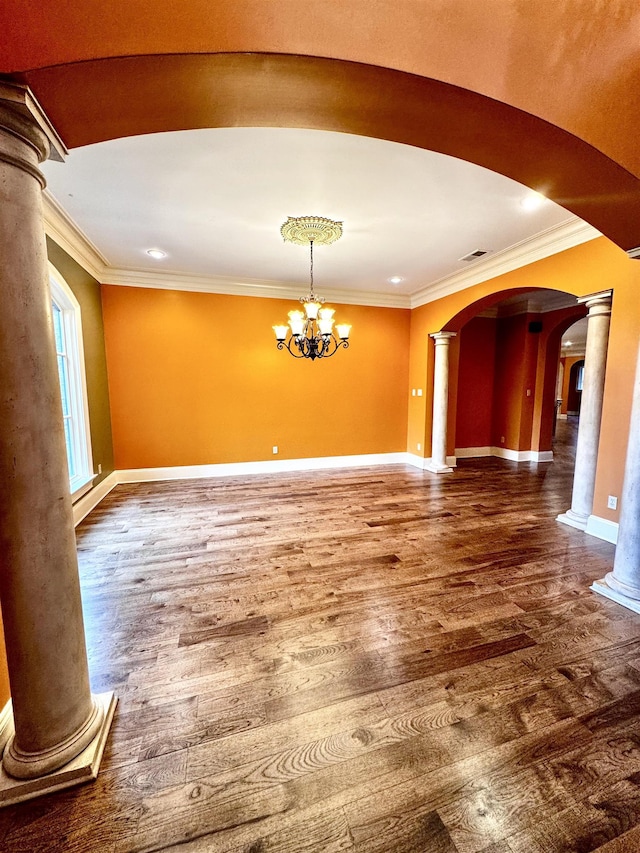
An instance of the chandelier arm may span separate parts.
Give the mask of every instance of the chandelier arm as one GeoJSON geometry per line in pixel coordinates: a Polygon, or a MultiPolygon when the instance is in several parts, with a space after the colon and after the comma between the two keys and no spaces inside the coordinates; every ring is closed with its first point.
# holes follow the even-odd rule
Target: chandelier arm
{"type": "Polygon", "coordinates": [[[280,350],[287,349],[291,355],[295,358],[305,358],[305,355],[301,352],[300,354],[296,354],[291,347],[292,342],[295,342],[295,339],[292,335],[287,342],[283,341],[277,341],[277,349],[280,350]]]}

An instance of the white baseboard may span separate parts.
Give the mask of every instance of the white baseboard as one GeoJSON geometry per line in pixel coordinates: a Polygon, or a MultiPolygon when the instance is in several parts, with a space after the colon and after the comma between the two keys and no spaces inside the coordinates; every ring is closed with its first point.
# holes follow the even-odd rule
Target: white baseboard
{"type": "MultiPolygon", "coordinates": [[[[421,457],[411,453],[407,453],[406,463],[423,470],[431,470],[432,461],[432,457],[421,457]]],[[[449,467],[453,468],[457,467],[457,456],[447,456],[446,460],[449,467]]]]}
{"type": "Polygon", "coordinates": [[[470,458],[487,457],[492,455],[492,448],[488,445],[483,447],[476,447],[456,448],[455,451],[456,457],[461,458],[470,458]]]}
{"type": "Polygon", "coordinates": [[[512,449],[493,446],[457,448],[455,449],[456,457],[463,458],[467,458],[486,457],[490,456],[518,462],[549,462],[553,461],[553,451],[535,451],[531,450],[523,451],[512,450],[512,449]]]}
{"type": "Polygon", "coordinates": [[[73,505],[73,511],[74,525],[77,526],[101,501],[120,481],[118,477],[119,472],[113,471],[103,480],[98,485],[92,489],[73,505]]]}
{"type": "Polygon", "coordinates": [[[530,451],[530,461],[542,463],[547,462],[553,462],[553,453],[552,449],[547,451],[530,451]]]}
{"type": "Polygon", "coordinates": [[[262,461],[154,468],[129,469],[117,470],[116,474],[118,483],[128,483],[217,477],[240,476],[275,473],[350,467],[357,467],[396,464],[415,464],[409,457],[414,455],[404,452],[371,454],[262,461]]]}
{"type": "Polygon", "coordinates": [[[585,532],[600,539],[602,539],[613,544],[617,544],[618,532],[618,523],[593,515],[590,515],[587,521],[585,532]]]}

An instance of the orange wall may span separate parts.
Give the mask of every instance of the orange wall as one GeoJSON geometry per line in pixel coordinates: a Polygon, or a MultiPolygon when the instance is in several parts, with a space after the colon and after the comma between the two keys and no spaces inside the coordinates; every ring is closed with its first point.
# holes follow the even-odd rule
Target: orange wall
{"type": "Polygon", "coordinates": [[[250,461],[273,459],[272,446],[278,444],[280,459],[406,451],[409,346],[409,310],[342,305],[336,307],[337,317],[353,324],[351,347],[330,359],[318,361],[297,360],[276,348],[272,325],[283,320],[294,305],[292,301],[123,287],[103,285],[103,306],[116,468],[157,467],[250,461]]]}
{"type": "Polygon", "coordinates": [[[533,416],[534,394],[533,396],[538,336],[528,333],[528,325],[532,315],[518,315],[513,317],[498,320],[497,327],[496,354],[496,367],[493,400],[492,436],[491,445],[514,450],[530,449],[531,426],[533,416]]]}
{"type": "Polygon", "coordinates": [[[602,271],[602,286],[614,286],[613,305],[605,380],[605,390],[594,501],[594,515],[618,522],[620,509],[614,511],[607,509],[607,495],[621,495],[635,373],[640,335],[640,261],[626,259],[621,263],[602,271]]]}
{"type": "Polygon", "coordinates": [[[455,448],[486,447],[492,444],[491,426],[493,403],[493,392],[496,351],[496,319],[478,317],[465,324],[460,333],[460,355],[458,379],[457,411],[455,448]]]}
{"type": "Polygon", "coordinates": [[[433,343],[429,337],[430,332],[438,330],[429,327],[429,318],[425,311],[415,310],[411,312],[410,329],[408,419],[407,450],[419,456],[429,456],[431,452],[431,438],[433,395],[433,382],[428,380],[433,374],[433,343]],[[422,396],[413,396],[411,391],[422,389],[422,396]]]}

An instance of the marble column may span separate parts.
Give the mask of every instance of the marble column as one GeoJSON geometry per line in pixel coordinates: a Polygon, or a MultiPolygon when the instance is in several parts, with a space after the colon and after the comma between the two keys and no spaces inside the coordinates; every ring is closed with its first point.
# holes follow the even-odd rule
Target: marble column
{"type": "Polygon", "coordinates": [[[434,340],[435,345],[432,435],[431,460],[425,469],[435,473],[446,473],[454,471],[447,463],[447,427],[449,376],[449,340],[457,335],[453,332],[438,332],[430,335],[434,340]]]}
{"type": "Polygon", "coordinates": [[[43,176],[37,166],[49,155],[51,138],[57,138],[27,89],[0,81],[0,489],[0,592],[12,700],[14,732],[4,751],[0,779],[0,806],[95,777],[96,754],[91,755],[89,772],[73,761],[93,745],[102,753],[106,725],[112,715],[113,696],[93,697],[90,691],[74,531],[51,313],[42,207],[43,176]]]}
{"type": "Polygon", "coordinates": [[[591,589],[612,599],[640,614],[640,350],[638,356],[623,485],[621,497],[619,524],[613,571],[607,574],[603,580],[594,582],[591,589]]]}
{"type": "Polygon", "coordinates": [[[588,307],[588,320],[582,394],[575,463],[571,508],[556,518],[559,522],[584,530],[592,511],[602,410],[611,307],[611,290],[578,299],[588,307]]]}

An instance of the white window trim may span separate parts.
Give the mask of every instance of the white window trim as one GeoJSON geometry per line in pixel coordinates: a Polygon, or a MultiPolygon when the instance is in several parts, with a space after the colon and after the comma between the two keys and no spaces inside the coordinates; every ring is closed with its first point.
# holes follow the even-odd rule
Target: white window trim
{"type": "Polygon", "coordinates": [[[72,501],[78,500],[90,489],[96,476],[93,471],[91,440],[82,328],[81,308],[72,290],[57,269],[49,261],[49,278],[51,298],[61,310],[65,339],[68,349],[70,368],[69,379],[70,402],[72,421],[80,427],[72,432],[77,470],[77,474],[69,481],[72,501]]]}

